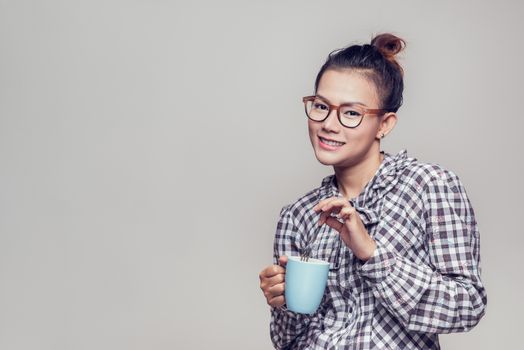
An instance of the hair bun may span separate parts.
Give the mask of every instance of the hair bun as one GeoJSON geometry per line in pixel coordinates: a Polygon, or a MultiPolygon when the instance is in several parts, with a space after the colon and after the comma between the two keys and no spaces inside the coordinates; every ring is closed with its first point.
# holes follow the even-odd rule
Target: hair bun
{"type": "Polygon", "coordinates": [[[378,51],[382,53],[384,57],[400,70],[401,74],[403,74],[403,70],[395,58],[396,55],[405,48],[406,42],[402,39],[392,34],[388,33],[384,33],[376,36],[371,40],[371,45],[375,47],[378,51]]]}

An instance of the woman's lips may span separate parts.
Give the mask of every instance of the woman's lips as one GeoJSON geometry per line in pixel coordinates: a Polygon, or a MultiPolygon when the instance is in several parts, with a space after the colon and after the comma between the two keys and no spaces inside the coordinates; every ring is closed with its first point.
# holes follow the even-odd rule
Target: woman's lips
{"type": "Polygon", "coordinates": [[[323,138],[319,137],[318,138],[319,142],[319,146],[324,149],[327,150],[333,151],[338,149],[346,143],[333,142],[327,140],[323,141],[323,138]]]}

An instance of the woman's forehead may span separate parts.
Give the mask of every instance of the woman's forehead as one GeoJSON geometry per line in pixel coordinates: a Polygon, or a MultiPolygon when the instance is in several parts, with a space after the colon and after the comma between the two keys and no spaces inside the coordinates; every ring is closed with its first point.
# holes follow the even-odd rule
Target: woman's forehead
{"type": "Polygon", "coordinates": [[[374,82],[363,72],[352,70],[330,70],[325,71],[320,80],[318,85],[317,94],[323,96],[332,104],[339,104],[351,102],[360,102],[370,107],[376,106],[379,100],[376,88],[374,82]]]}

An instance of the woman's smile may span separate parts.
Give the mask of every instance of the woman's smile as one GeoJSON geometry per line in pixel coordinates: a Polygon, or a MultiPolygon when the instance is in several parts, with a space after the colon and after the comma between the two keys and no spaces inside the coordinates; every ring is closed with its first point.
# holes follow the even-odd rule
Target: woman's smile
{"type": "Polygon", "coordinates": [[[318,138],[319,142],[319,146],[324,149],[330,151],[337,150],[345,144],[344,142],[340,142],[324,138],[319,136],[318,138]]]}

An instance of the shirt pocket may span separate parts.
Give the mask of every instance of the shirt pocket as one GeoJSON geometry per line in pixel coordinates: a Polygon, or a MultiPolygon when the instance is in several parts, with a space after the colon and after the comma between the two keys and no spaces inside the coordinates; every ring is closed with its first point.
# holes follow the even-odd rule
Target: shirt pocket
{"type": "Polygon", "coordinates": [[[311,257],[322,260],[330,263],[330,271],[334,271],[340,269],[341,249],[341,245],[342,243],[338,232],[327,225],[323,225],[318,234],[312,247],[312,252],[311,257]]]}

